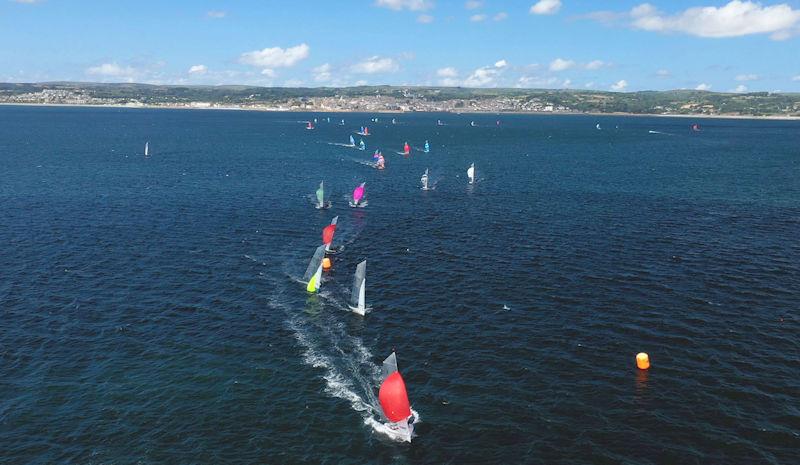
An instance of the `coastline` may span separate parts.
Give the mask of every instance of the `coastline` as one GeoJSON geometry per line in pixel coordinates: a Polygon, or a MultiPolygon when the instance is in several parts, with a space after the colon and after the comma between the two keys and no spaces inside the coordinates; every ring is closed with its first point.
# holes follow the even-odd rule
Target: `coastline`
{"type": "Polygon", "coordinates": [[[411,112],[384,110],[377,111],[326,109],[313,109],[263,108],[256,108],[236,106],[190,106],[95,104],[45,103],[30,103],[0,102],[0,106],[64,107],[102,108],[139,109],[194,110],[212,110],[245,111],[287,113],[353,113],[397,114],[412,113],[450,114],[505,115],[561,115],[612,116],[639,117],[690,118],[716,119],[755,120],[791,121],[800,121],[800,116],[780,115],[745,115],[723,114],[718,115],[700,114],[670,114],[613,112],[609,113],[595,112],[562,111],[542,112],[507,112],[463,111],[458,112],[446,111],[439,112],[427,111],[415,111],[411,112]]]}

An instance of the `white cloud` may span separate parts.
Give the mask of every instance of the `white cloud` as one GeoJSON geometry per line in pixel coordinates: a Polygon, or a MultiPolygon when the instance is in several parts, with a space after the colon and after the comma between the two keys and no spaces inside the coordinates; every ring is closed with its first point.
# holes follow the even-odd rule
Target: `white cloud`
{"type": "Polygon", "coordinates": [[[190,74],[200,75],[205,74],[209,71],[208,70],[207,66],[201,64],[201,65],[192,65],[188,71],[189,75],[190,74]]]}
{"type": "Polygon", "coordinates": [[[507,60],[501,59],[492,66],[485,66],[475,70],[464,80],[463,85],[469,87],[493,87],[497,85],[496,79],[504,72],[508,65],[507,60]]]}
{"type": "Polygon", "coordinates": [[[558,79],[554,77],[525,76],[524,76],[519,78],[517,82],[516,87],[521,88],[534,88],[551,87],[557,83],[558,79]]]}
{"type": "Polygon", "coordinates": [[[494,64],[495,68],[504,68],[509,65],[505,59],[501,59],[494,64]]]}
{"type": "Polygon", "coordinates": [[[227,12],[225,11],[214,10],[206,12],[206,17],[213,19],[221,19],[226,17],[227,16],[227,12]]]}
{"type": "Polygon", "coordinates": [[[627,81],[623,79],[611,85],[611,90],[616,91],[623,91],[628,86],[628,82],[627,81]]]}
{"type": "Polygon", "coordinates": [[[332,74],[332,66],[328,63],[319,66],[312,69],[312,71],[314,74],[314,80],[317,82],[327,82],[331,80],[332,74]]]}
{"type": "Polygon", "coordinates": [[[656,76],[660,78],[667,78],[671,77],[671,73],[669,70],[665,69],[660,69],[656,71],[656,76]]]}
{"type": "Polygon", "coordinates": [[[114,62],[111,63],[104,63],[100,65],[91,67],[86,70],[86,74],[103,78],[123,79],[131,82],[139,73],[135,68],[128,66],[122,66],[114,62]]]}
{"type": "Polygon", "coordinates": [[[721,7],[693,7],[672,15],[662,13],[653,5],[646,3],[636,6],[629,13],[634,28],[650,31],[665,32],[678,32],[701,37],[717,38],[743,36],[753,34],[774,34],[773,38],[777,40],[788,38],[790,31],[800,23],[800,10],[795,10],[785,3],[764,7],[760,2],[733,0],[721,7]]]}
{"type": "Polygon", "coordinates": [[[419,11],[423,11],[433,7],[433,2],[428,0],[376,0],[375,4],[376,6],[390,9],[398,11],[402,10],[419,11]]]}
{"type": "Polygon", "coordinates": [[[800,81],[800,75],[797,75],[792,77],[792,81],[800,81]]]}
{"type": "Polygon", "coordinates": [[[484,14],[477,14],[473,15],[469,18],[471,22],[479,22],[483,21],[488,17],[484,14]]]}
{"type": "Polygon", "coordinates": [[[759,79],[759,76],[755,74],[740,74],[735,77],[735,80],[741,82],[754,81],[759,79]]]}
{"type": "Polygon", "coordinates": [[[505,12],[498,12],[493,18],[494,21],[502,21],[508,18],[508,14],[505,12]]]}
{"type": "Polygon", "coordinates": [[[704,83],[702,83],[695,87],[695,90],[702,91],[709,91],[712,87],[711,85],[704,83]]]}
{"type": "Polygon", "coordinates": [[[608,64],[600,60],[594,60],[584,65],[587,70],[596,70],[608,65],[608,64]]]}
{"type": "Polygon", "coordinates": [[[475,9],[479,8],[483,6],[483,2],[478,0],[467,0],[465,4],[465,8],[469,10],[475,9]]]}
{"type": "Polygon", "coordinates": [[[741,84],[736,87],[736,88],[732,90],[732,92],[739,93],[743,93],[747,91],[748,89],[746,85],[741,84]]]}
{"type": "Polygon", "coordinates": [[[264,68],[261,74],[268,75],[273,74],[272,68],[290,67],[303,60],[309,56],[310,47],[304,43],[302,44],[284,49],[279,47],[266,48],[259,50],[243,53],[238,62],[256,67],[264,68]]]}
{"type": "Polygon", "coordinates": [[[400,68],[399,64],[394,59],[386,57],[374,56],[352,66],[351,70],[353,73],[364,74],[389,73],[398,71],[400,68]]]}
{"type": "Polygon", "coordinates": [[[424,14],[422,14],[417,17],[417,21],[418,23],[427,24],[433,22],[434,18],[432,15],[424,14]]]}
{"type": "Polygon", "coordinates": [[[575,66],[575,62],[571,60],[566,60],[561,58],[557,58],[551,62],[549,66],[549,69],[556,72],[566,70],[571,68],[575,66]]]}
{"type": "Polygon", "coordinates": [[[453,78],[458,76],[458,71],[453,67],[444,67],[446,68],[441,68],[437,70],[436,74],[440,77],[447,78],[453,78]]]}
{"type": "Polygon", "coordinates": [[[531,9],[528,11],[532,14],[543,15],[551,15],[556,13],[560,10],[561,6],[561,0],[541,0],[529,8],[531,9]]]}
{"type": "Polygon", "coordinates": [[[572,83],[573,82],[569,79],[566,79],[562,82],[561,87],[566,88],[567,88],[571,87],[572,83]]]}
{"type": "Polygon", "coordinates": [[[274,70],[269,68],[265,68],[261,71],[261,75],[263,75],[269,78],[275,78],[276,76],[276,74],[274,70]]]}

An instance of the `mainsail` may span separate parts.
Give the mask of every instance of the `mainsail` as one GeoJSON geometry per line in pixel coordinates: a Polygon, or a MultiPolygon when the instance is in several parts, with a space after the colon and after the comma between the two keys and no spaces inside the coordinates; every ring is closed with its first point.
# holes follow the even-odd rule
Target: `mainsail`
{"type": "Polygon", "coordinates": [[[475,180],[475,173],[474,162],[468,169],[467,171],[467,175],[469,179],[469,184],[473,184],[475,180]]]}
{"type": "Polygon", "coordinates": [[[319,291],[321,285],[322,273],[322,263],[325,253],[325,245],[320,245],[316,250],[308,266],[303,279],[307,284],[306,290],[311,293],[315,293],[319,291]]]}
{"type": "Polygon", "coordinates": [[[365,260],[358,264],[354,276],[354,278],[350,301],[350,308],[361,315],[365,315],[365,294],[366,282],[365,278],[366,270],[366,260],[365,260]]]}
{"type": "Polygon", "coordinates": [[[350,140],[350,144],[351,146],[355,146],[355,141],[352,135],[350,135],[349,140],[350,140]]]}
{"type": "Polygon", "coordinates": [[[144,148],[144,156],[147,157],[149,156],[149,141],[147,141],[144,148]]]}
{"type": "Polygon", "coordinates": [[[429,143],[428,140],[426,140],[424,146],[424,153],[429,153],[430,149],[429,143]]]}
{"type": "Polygon", "coordinates": [[[364,138],[361,138],[359,144],[359,149],[361,150],[365,150],[366,148],[365,143],[363,139],[364,138]]]}
{"type": "Polygon", "coordinates": [[[321,181],[320,185],[316,192],[317,202],[317,208],[323,208],[324,206],[324,181],[321,181]]]}
{"type": "Polygon", "coordinates": [[[429,188],[429,177],[428,173],[429,171],[430,170],[426,169],[421,178],[422,188],[424,190],[428,190],[429,188]]]}

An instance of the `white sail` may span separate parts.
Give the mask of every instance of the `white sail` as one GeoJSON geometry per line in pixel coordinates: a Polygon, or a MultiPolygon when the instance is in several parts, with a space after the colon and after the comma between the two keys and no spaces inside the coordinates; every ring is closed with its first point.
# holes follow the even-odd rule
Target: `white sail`
{"type": "Polygon", "coordinates": [[[429,188],[429,181],[428,168],[424,173],[421,178],[422,188],[424,190],[428,190],[429,188]]]}
{"type": "Polygon", "coordinates": [[[474,184],[475,180],[475,172],[474,163],[468,168],[467,173],[467,175],[469,179],[469,184],[474,184]]]}
{"type": "Polygon", "coordinates": [[[366,281],[365,277],[366,271],[366,260],[365,260],[358,264],[354,276],[354,278],[350,301],[350,308],[357,313],[364,316],[366,310],[365,299],[365,295],[366,281]]]}
{"type": "Polygon", "coordinates": [[[382,379],[384,380],[391,374],[398,371],[396,356],[395,352],[393,352],[383,361],[382,368],[382,379]]]}
{"type": "MultiPolygon", "coordinates": [[[[331,220],[330,225],[336,226],[338,222],[338,216],[336,216],[331,220]]],[[[325,244],[325,252],[329,252],[331,251],[332,241],[331,243],[325,244]]]]}
{"type": "Polygon", "coordinates": [[[310,261],[305,273],[303,279],[307,284],[307,292],[318,292],[321,286],[322,272],[322,263],[325,253],[325,245],[320,245],[316,250],[310,261]]]}
{"type": "Polygon", "coordinates": [[[149,156],[149,142],[150,141],[146,142],[144,150],[144,155],[145,157],[149,156]]]}

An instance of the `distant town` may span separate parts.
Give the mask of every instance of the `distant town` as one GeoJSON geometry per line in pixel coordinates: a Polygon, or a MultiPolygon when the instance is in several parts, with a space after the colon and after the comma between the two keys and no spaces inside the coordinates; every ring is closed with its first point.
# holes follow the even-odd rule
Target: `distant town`
{"type": "Polygon", "coordinates": [[[113,84],[56,82],[52,83],[0,83],[0,104],[96,105],[101,106],[238,109],[272,111],[338,112],[345,111],[368,112],[429,112],[552,113],[621,113],[651,115],[681,115],[800,118],[800,94],[768,93],[723,93],[689,90],[631,92],[627,93],[577,90],[501,89],[430,87],[369,86],[338,88],[291,88],[236,86],[171,86],[136,84],[113,84]]]}

